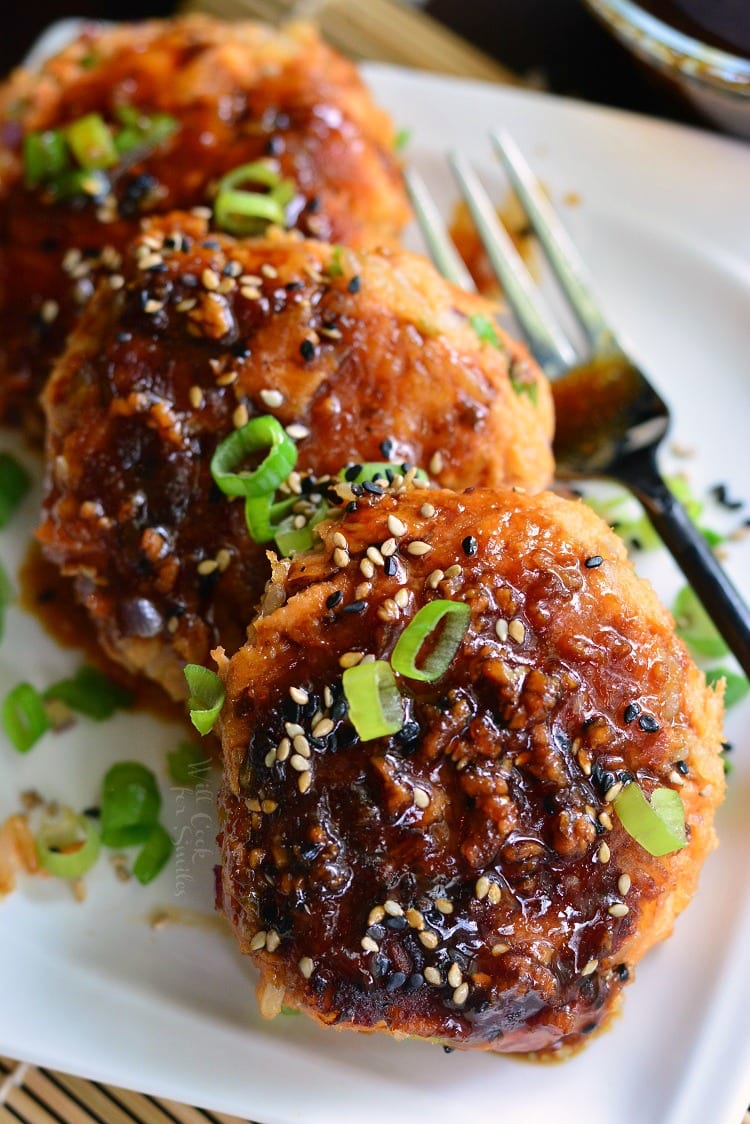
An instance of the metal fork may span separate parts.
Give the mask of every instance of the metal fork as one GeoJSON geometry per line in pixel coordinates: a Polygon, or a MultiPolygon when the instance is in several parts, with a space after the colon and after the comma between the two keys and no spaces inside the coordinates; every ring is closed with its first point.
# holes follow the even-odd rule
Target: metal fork
{"type": "MultiPolygon", "coordinates": [[[[554,447],[557,474],[560,479],[609,477],[626,486],[640,500],[656,530],[744,670],[750,677],[750,611],[698,529],[662,478],[656,460],[657,450],[669,428],[670,416],[666,403],[624,350],[595,301],[585,266],[514,141],[507,133],[494,132],[490,139],[587,341],[587,355],[580,356],[561,331],[497,215],[494,206],[465,157],[459,153],[449,155],[449,163],[507,301],[535,357],[552,382],[557,419],[554,447]]],[[[467,290],[475,287],[419,174],[409,170],[406,180],[412,203],[432,259],[445,277],[467,290]]]]}

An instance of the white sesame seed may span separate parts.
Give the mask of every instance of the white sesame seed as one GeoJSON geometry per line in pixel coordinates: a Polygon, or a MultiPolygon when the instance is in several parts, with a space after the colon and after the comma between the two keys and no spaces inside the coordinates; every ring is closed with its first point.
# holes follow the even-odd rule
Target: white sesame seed
{"type": "Polygon", "coordinates": [[[612,803],[620,794],[623,788],[623,783],[618,781],[609,787],[605,794],[604,799],[606,803],[612,803]]]}
{"type": "Polygon", "coordinates": [[[595,972],[597,968],[599,963],[598,959],[590,959],[583,968],[581,972],[581,976],[586,976],[590,975],[595,972]]]}
{"type": "Polygon", "coordinates": [[[490,885],[488,892],[488,900],[491,904],[496,905],[501,901],[502,895],[501,887],[498,883],[493,881],[490,885]]]}
{"type": "Polygon", "coordinates": [[[204,288],[210,291],[216,291],[219,285],[220,279],[218,275],[214,270],[206,268],[203,271],[201,275],[201,280],[204,288]]]}
{"type": "Polygon", "coordinates": [[[48,324],[53,322],[57,317],[59,313],[59,305],[57,301],[50,299],[43,302],[40,309],[40,315],[43,322],[48,324]]]}
{"type": "Polygon", "coordinates": [[[252,937],[250,944],[250,951],[256,951],[262,949],[266,946],[267,936],[266,931],[259,931],[252,937]]]}
{"type": "Polygon", "coordinates": [[[384,558],[392,556],[397,551],[397,544],[395,538],[391,537],[383,543],[380,549],[384,558]]]}
{"type": "Polygon", "coordinates": [[[306,759],[308,759],[311,755],[311,750],[307,738],[302,734],[298,734],[293,739],[292,745],[297,754],[306,759]]]}
{"type": "Polygon", "coordinates": [[[428,467],[431,474],[436,475],[442,471],[443,467],[443,455],[437,450],[430,459],[428,467]]]}
{"type": "Polygon", "coordinates": [[[276,749],[276,761],[283,762],[287,760],[291,751],[291,744],[289,738],[282,738],[276,749]]]}
{"type": "Polygon", "coordinates": [[[363,653],[351,651],[343,654],[339,659],[339,666],[345,669],[356,666],[363,661],[363,653]]]}
{"type": "Polygon", "coordinates": [[[263,276],[270,279],[275,279],[278,275],[276,268],[269,263],[263,263],[260,268],[260,271],[263,276]]]}
{"type": "Polygon", "coordinates": [[[267,768],[271,768],[276,761],[276,750],[272,748],[273,749],[269,750],[264,759],[264,763],[267,768]]]}
{"type": "Polygon", "coordinates": [[[383,908],[387,914],[394,917],[403,915],[403,909],[397,902],[392,899],[387,899],[383,904],[383,908]]]}
{"type": "Polygon", "coordinates": [[[360,570],[363,576],[369,579],[373,578],[375,573],[375,566],[369,558],[363,558],[360,563],[360,570]]]}
{"type": "Polygon", "coordinates": [[[401,587],[394,595],[393,599],[398,608],[405,609],[409,603],[409,594],[407,588],[401,587]]]}
{"type": "Polygon", "coordinates": [[[669,774],[669,779],[671,783],[679,787],[683,786],[685,782],[685,778],[674,768],[669,774]]]}
{"type": "Polygon", "coordinates": [[[601,812],[598,817],[598,820],[606,830],[613,830],[613,822],[609,813],[605,812],[601,812]]]}
{"type": "MultiPolygon", "coordinates": [[[[262,800],[261,806],[263,813],[269,815],[276,811],[278,807],[277,802],[269,799],[262,800]]],[[[272,757],[275,757],[275,751],[271,751],[272,757]]]]}
{"type": "Polygon", "coordinates": [[[161,311],[164,306],[163,302],[151,299],[147,301],[144,306],[144,312],[148,314],[153,314],[159,311],[161,311]]]}
{"type": "Polygon", "coordinates": [[[453,904],[447,899],[443,898],[435,899],[435,905],[441,914],[446,915],[452,914],[454,910],[453,904]]]}
{"type": "Polygon", "coordinates": [[[385,911],[382,905],[377,905],[370,910],[367,921],[368,927],[381,921],[382,921],[385,916],[385,911]]]}
{"type": "Polygon", "coordinates": [[[304,734],[304,730],[302,726],[296,723],[286,722],[284,728],[287,735],[292,738],[298,735],[304,734]]]}
{"type": "MultiPolygon", "coordinates": [[[[125,283],[125,278],[120,274],[112,274],[108,279],[109,286],[114,291],[118,291],[124,287],[125,283]]],[[[177,304],[177,310],[182,311],[177,304]]]]}
{"type": "Polygon", "coordinates": [[[310,772],[304,772],[299,775],[297,785],[298,783],[298,790],[303,794],[307,792],[310,788],[312,783],[312,778],[310,772]]]}
{"type": "Polygon", "coordinates": [[[289,694],[293,702],[294,702],[302,706],[306,705],[309,701],[309,695],[307,691],[296,686],[291,686],[289,689],[289,694]]]}
{"type": "Polygon", "coordinates": [[[266,941],[266,949],[271,952],[275,951],[279,947],[281,938],[277,931],[272,929],[268,933],[266,941]]]}
{"type": "Polygon", "coordinates": [[[503,942],[499,942],[492,946],[491,953],[493,957],[496,957],[502,955],[509,950],[509,945],[503,942]]]}
{"type": "Polygon", "coordinates": [[[328,708],[332,707],[334,702],[334,698],[330,687],[326,686],[323,691],[323,698],[325,706],[328,708]]]}
{"type": "Polygon", "coordinates": [[[629,908],[624,902],[615,902],[608,909],[608,913],[615,918],[620,918],[626,916],[629,912],[629,908]]]}
{"type": "Polygon", "coordinates": [[[424,979],[430,984],[434,986],[438,986],[442,985],[442,976],[438,969],[432,966],[429,966],[424,969],[424,979]]]}
{"type": "Polygon", "coordinates": [[[388,517],[387,523],[389,531],[394,537],[399,537],[405,534],[407,530],[406,525],[396,516],[391,513],[388,517]]]}
{"type": "Polygon", "coordinates": [[[456,577],[460,576],[463,572],[461,565],[457,564],[452,564],[445,572],[445,577],[451,580],[456,577]]]}
{"type": "Polygon", "coordinates": [[[369,595],[372,591],[372,586],[370,582],[363,582],[355,587],[355,600],[366,600],[369,595]]]}
{"type": "Polygon", "coordinates": [[[462,973],[459,967],[456,963],[452,963],[447,975],[448,983],[452,988],[457,988],[463,981],[462,973]]]}
{"type": "Polygon", "coordinates": [[[216,385],[222,387],[231,385],[237,381],[238,376],[236,371],[230,371],[219,375],[216,379],[216,385]]]}
{"type": "Polygon", "coordinates": [[[440,941],[437,934],[430,930],[424,930],[418,933],[420,942],[428,949],[435,949],[440,941]]]}
{"type": "Polygon", "coordinates": [[[499,639],[504,642],[508,638],[509,632],[509,626],[507,620],[501,618],[496,621],[495,630],[499,639]]]}
{"type": "Polygon", "coordinates": [[[468,983],[464,982],[454,990],[452,998],[454,1003],[458,1006],[462,1006],[467,1000],[469,992],[469,987],[468,983]]]}
{"type": "Polygon", "coordinates": [[[335,729],[333,721],[327,718],[323,718],[316,723],[312,729],[312,736],[315,738],[323,738],[329,735],[335,729]]]}
{"type": "Polygon", "coordinates": [[[411,927],[421,931],[424,929],[425,924],[423,914],[417,908],[411,908],[406,911],[405,916],[407,921],[411,927]]]}
{"type": "Polygon", "coordinates": [[[344,568],[348,566],[350,559],[348,552],[344,549],[338,546],[333,553],[333,561],[336,566],[340,568],[344,568]]]}
{"type": "Polygon", "coordinates": [[[609,846],[606,842],[602,842],[598,850],[598,859],[600,863],[605,864],[609,862],[611,854],[609,846]]]}
{"type": "Polygon", "coordinates": [[[522,622],[519,619],[515,618],[508,623],[508,634],[512,640],[520,644],[524,641],[526,630],[522,622]]]}
{"type": "Polygon", "coordinates": [[[289,763],[294,770],[301,773],[310,770],[310,763],[306,758],[299,754],[293,754],[290,759],[289,763]]]}
{"type": "Polygon", "coordinates": [[[631,887],[631,877],[627,874],[621,874],[618,880],[618,892],[623,896],[627,895],[631,887]]]}
{"type": "Polygon", "coordinates": [[[364,936],[360,942],[363,950],[370,952],[379,952],[379,945],[374,939],[368,936],[364,936]]]}
{"type": "Polygon", "coordinates": [[[482,900],[487,896],[490,886],[490,881],[487,877],[483,875],[477,881],[475,885],[475,896],[478,900],[482,900]]]}
{"type": "Polygon", "coordinates": [[[205,559],[198,564],[197,571],[201,576],[207,576],[218,570],[218,565],[216,561],[212,559],[205,559]]]}
{"type": "Polygon", "coordinates": [[[234,428],[239,429],[244,427],[248,423],[249,417],[247,406],[244,404],[239,404],[234,412],[232,419],[234,428]]]}
{"type": "Polygon", "coordinates": [[[282,393],[275,389],[264,388],[260,392],[260,397],[264,404],[270,408],[277,408],[281,407],[284,401],[284,397],[282,393]]]}
{"type": "Polygon", "coordinates": [[[313,960],[309,957],[305,956],[299,960],[298,965],[300,972],[305,979],[310,979],[315,967],[313,960]]]}
{"type": "Polygon", "coordinates": [[[380,551],[374,546],[367,547],[366,555],[369,560],[376,566],[382,567],[384,564],[384,560],[380,551]]]}
{"type": "Polygon", "coordinates": [[[344,535],[340,531],[336,531],[332,537],[333,544],[345,550],[348,550],[348,542],[344,535]]]}
{"type": "Polygon", "coordinates": [[[429,503],[424,503],[420,509],[420,513],[423,517],[427,518],[431,518],[435,516],[436,510],[433,504],[429,503]]]}
{"type": "Polygon", "coordinates": [[[247,300],[250,301],[258,300],[261,296],[261,292],[256,286],[242,284],[240,290],[242,297],[247,300]]]}
{"type": "Polygon", "coordinates": [[[406,549],[409,554],[413,556],[420,557],[426,555],[432,548],[429,543],[419,540],[415,540],[408,544],[406,549]]]}
{"type": "Polygon", "coordinates": [[[428,793],[424,790],[416,786],[413,791],[414,802],[419,808],[424,809],[428,807],[430,803],[430,798],[428,793]]]}
{"type": "Polygon", "coordinates": [[[310,430],[303,425],[294,423],[286,427],[286,432],[294,441],[303,440],[310,435],[310,430]]]}
{"type": "Polygon", "coordinates": [[[429,576],[427,580],[427,584],[431,589],[436,589],[445,576],[444,572],[439,569],[435,569],[429,576]]]}

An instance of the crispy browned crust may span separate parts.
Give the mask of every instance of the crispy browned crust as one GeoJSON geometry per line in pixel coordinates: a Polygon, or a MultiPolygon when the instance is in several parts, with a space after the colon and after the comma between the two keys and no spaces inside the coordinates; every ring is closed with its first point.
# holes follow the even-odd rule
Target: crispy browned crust
{"type": "Polygon", "coordinates": [[[455,1046],[512,1051],[568,1051],[605,1021],[642,954],[666,935],[695,890],[701,863],[715,844],[712,816],[725,791],[720,752],[722,704],[689,657],[649,584],[637,577],[618,538],[582,502],[479,490],[461,495],[440,491],[360,501],[357,510],[324,529],[324,544],[275,574],[284,605],[254,621],[253,638],[221,671],[227,691],[222,727],[225,774],[221,795],[222,875],[217,900],[261,972],[261,1007],[269,1014],[286,1002],[332,1026],[436,1037],[455,1046]],[[402,629],[422,605],[436,598],[467,602],[471,611],[469,629],[448,672],[433,685],[399,678],[412,724],[407,734],[360,743],[341,705],[341,657],[353,651],[387,659],[402,629]],[[627,772],[649,793],[658,785],[678,789],[684,802],[689,841],[686,849],[655,859],[626,834],[605,794],[627,772]],[[362,589],[364,552],[394,539],[394,513],[397,566],[390,578],[379,562],[362,589]],[[296,727],[311,749],[305,773],[292,767],[296,727]],[[346,539],[349,564],[334,564],[339,535],[346,539]],[[659,728],[625,715],[634,702],[659,728]],[[308,705],[294,705],[290,687],[309,692],[308,705]],[[409,552],[414,541],[430,546],[424,555],[409,552]]]}
{"type": "Polygon", "coordinates": [[[230,502],[214,488],[208,465],[216,444],[247,417],[271,413],[286,426],[296,423],[300,472],[335,473],[350,462],[384,460],[381,444],[389,439],[388,458],[430,467],[439,480],[450,485],[515,483],[536,489],[551,478],[552,406],[548,384],[523,348],[499,333],[500,349],[480,341],[469,320],[473,314],[493,315],[493,305],[448,286],[425,260],[401,251],[351,251],[295,236],[242,242],[208,233],[200,219],[179,215],[153,222],[123,264],[124,286],[115,291],[105,284],[88,307],[43,396],[48,421],[46,517],[39,534],[49,557],[77,580],[78,593],[91,612],[109,654],[154,677],[176,696],[184,694],[183,663],[204,662],[215,643],[236,651],[269,572],[264,548],[249,541],[242,504],[230,502]],[[217,557],[221,566],[204,572],[217,557]]]}
{"type": "Polygon", "coordinates": [[[299,189],[290,214],[305,234],[347,244],[373,244],[397,236],[409,214],[394,148],[394,129],[386,114],[374,105],[354,66],[322,43],[310,25],[294,25],[280,31],[255,23],[227,23],[200,16],[104,28],[92,25],[65,50],[45,63],[39,73],[17,70],[0,90],[0,418],[36,423],[35,399],[100,271],[117,271],[117,256],[136,233],[141,216],[211,203],[213,185],[226,171],[261,158],[272,158],[299,189]],[[64,126],[88,112],[100,112],[109,122],[122,104],[175,116],[180,130],[150,154],[117,170],[111,194],[104,203],[53,203],[44,191],[24,186],[21,153],[24,133],[64,126]]]}

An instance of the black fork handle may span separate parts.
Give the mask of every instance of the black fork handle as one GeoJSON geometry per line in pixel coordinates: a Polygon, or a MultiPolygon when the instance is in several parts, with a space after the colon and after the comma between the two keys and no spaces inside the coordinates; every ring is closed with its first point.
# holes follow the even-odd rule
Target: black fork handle
{"type": "Polygon", "coordinates": [[[622,459],[618,465],[617,478],[629,487],[643,505],[654,527],[746,674],[750,678],[750,609],[720,564],[703,536],[690,519],[683,506],[675,497],[664,481],[657,466],[654,449],[644,449],[622,459]]]}

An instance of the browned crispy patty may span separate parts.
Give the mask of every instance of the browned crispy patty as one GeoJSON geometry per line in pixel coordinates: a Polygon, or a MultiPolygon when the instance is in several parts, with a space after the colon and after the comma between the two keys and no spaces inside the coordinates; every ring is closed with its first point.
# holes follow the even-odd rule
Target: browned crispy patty
{"type": "Polygon", "coordinates": [[[200,16],[106,28],[90,25],[74,42],[36,71],[17,70],[0,89],[0,418],[39,428],[35,399],[99,272],[118,273],[120,253],[137,231],[141,216],[212,203],[212,187],[226,172],[259,159],[269,159],[297,185],[297,195],[287,209],[287,220],[308,235],[336,242],[370,245],[396,236],[409,216],[394,150],[394,130],[387,116],[375,106],[353,66],[322,43],[311,27],[296,24],[281,32],[255,23],[225,23],[200,16]],[[89,113],[98,113],[115,129],[122,107],[172,115],[179,127],[173,135],[152,149],[129,155],[108,172],[106,191],[55,202],[49,189],[25,185],[22,155],[25,134],[63,128],[89,113]]]}
{"type": "Polygon", "coordinates": [[[492,317],[493,305],[448,286],[425,260],[398,250],[358,253],[292,235],[243,242],[210,234],[195,216],[175,216],[154,223],[123,263],[124,285],[114,292],[106,283],[89,305],[46,389],[48,484],[41,540],[48,556],[73,577],[109,655],[159,681],[177,698],[184,694],[183,663],[205,662],[216,643],[236,651],[269,573],[264,547],[249,540],[242,503],[230,502],[213,484],[209,462],[218,442],[256,415],[273,414],[297,440],[299,474],[335,473],[351,462],[388,460],[421,465],[447,486],[512,483],[538,489],[552,476],[550,387],[523,347],[498,332],[498,347],[480,340],[471,317],[492,317]]]}
{"type": "Polygon", "coordinates": [[[711,820],[725,789],[720,754],[722,705],[675,635],[673,622],[647,583],[637,577],[618,538],[585,505],[546,494],[531,496],[479,489],[461,494],[438,490],[356,500],[356,510],[323,528],[323,546],[277,566],[268,611],[254,622],[250,641],[228,662],[217,652],[227,693],[221,721],[225,772],[220,799],[222,874],[217,900],[260,971],[260,1006],[267,1015],[293,1004],[326,1025],[437,1038],[451,1046],[513,1051],[552,1051],[577,1045],[617,1008],[624,984],[647,949],[670,934],[676,916],[692,898],[702,862],[716,842],[711,820]],[[446,672],[429,684],[398,675],[405,725],[397,734],[362,742],[348,718],[341,669],[368,658],[388,660],[401,633],[421,607],[438,598],[469,605],[469,628],[446,672]],[[613,808],[616,792],[633,777],[648,795],[658,786],[680,792],[689,836],[686,848],[656,859],[625,832],[613,808]]]}

